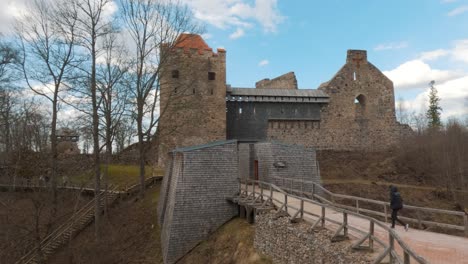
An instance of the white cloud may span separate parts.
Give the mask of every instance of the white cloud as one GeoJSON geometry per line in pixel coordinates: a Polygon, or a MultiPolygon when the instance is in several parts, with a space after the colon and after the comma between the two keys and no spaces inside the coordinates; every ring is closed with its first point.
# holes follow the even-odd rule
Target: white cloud
{"type": "MultiPolygon", "coordinates": [[[[447,65],[453,65],[450,61],[457,61],[465,63],[468,67],[468,39],[453,41],[453,46],[449,49],[438,49],[431,51],[421,53],[417,59],[408,61],[389,71],[383,71],[394,83],[397,93],[403,93],[409,89],[418,88],[423,88],[424,92],[419,93],[418,95],[407,101],[406,105],[413,111],[418,112],[424,111],[428,104],[428,83],[432,80],[436,81],[435,85],[438,91],[438,94],[441,99],[440,105],[443,109],[442,114],[443,119],[454,117],[463,118],[468,117],[468,74],[466,71],[454,69],[435,69],[431,67],[430,63],[437,60],[447,65]]],[[[462,63],[460,67],[464,67],[462,63]]]]}
{"type": "Polygon", "coordinates": [[[448,50],[442,49],[439,49],[431,51],[421,53],[420,57],[420,60],[427,61],[431,61],[436,60],[442,57],[444,57],[450,54],[450,51],[448,50]]]}
{"type": "Polygon", "coordinates": [[[430,65],[419,59],[405,62],[394,69],[389,71],[384,71],[384,74],[393,81],[396,89],[406,89],[427,87],[427,85],[431,80],[435,80],[438,82],[444,82],[461,76],[464,74],[458,70],[444,70],[432,69],[430,65]]]}
{"type": "Polygon", "coordinates": [[[265,66],[269,64],[269,61],[265,59],[261,61],[258,63],[259,68],[260,67],[261,67],[265,66]]]}
{"type": "Polygon", "coordinates": [[[237,28],[237,30],[231,34],[230,34],[229,38],[232,39],[237,39],[243,36],[244,36],[245,33],[243,29],[241,28],[237,28]]]}
{"type": "Polygon", "coordinates": [[[408,47],[408,43],[406,42],[398,42],[394,43],[390,43],[380,44],[375,47],[374,50],[379,51],[385,50],[389,50],[402,49],[408,47]]]}
{"type": "Polygon", "coordinates": [[[23,0],[14,1],[10,0],[0,0],[0,33],[10,33],[9,31],[11,30],[13,26],[13,22],[15,18],[20,16],[24,9],[25,9],[27,1],[23,0]]]}
{"type": "MultiPolygon", "coordinates": [[[[34,4],[34,0],[0,0],[0,33],[11,33],[15,19],[28,12],[29,8],[34,4]]],[[[105,21],[109,21],[113,15],[118,11],[118,7],[115,1],[111,1],[105,6],[102,14],[105,21]]],[[[56,0],[46,0],[53,4],[57,2],[56,0]]]]}
{"type": "MultiPolygon", "coordinates": [[[[463,76],[463,77],[452,80],[438,84],[436,81],[435,87],[437,88],[439,98],[441,99],[440,104],[442,108],[442,118],[445,119],[452,117],[468,117],[468,76],[463,76]]],[[[428,104],[429,89],[426,89],[425,91],[417,95],[413,100],[409,100],[404,103],[409,109],[411,111],[420,112],[427,108],[428,104]]]]}
{"type": "Polygon", "coordinates": [[[468,5],[463,5],[465,6],[461,6],[454,9],[447,14],[449,16],[456,16],[464,13],[468,11],[468,5]]]}
{"type": "Polygon", "coordinates": [[[466,40],[459,40],[454,42],[455,44],[455,46],[451,53],[452,57],[452,59],[465,62],[466,63],[468,63],[468,39],[464,39],[466,40]]]}
{"type": "Polygon", "coordinates": [[[277,7],[277,0],[257,0],[253,3],[247,0],[184,0],[192,9],[196,18],[206,22],[216,27],[223,29],[234,27],[246,29],[252,27],[256,24],[259,24],[265,32],[273,32],[277,31],[277,26],[284,21],[284,17],[280,13],[277,7]]]}
{"type": "Polygon", "coordinates": [[[206,33],[201,35],[204,40],[207,40],[212,38],[214,36],[212,34],[206,33]]]}

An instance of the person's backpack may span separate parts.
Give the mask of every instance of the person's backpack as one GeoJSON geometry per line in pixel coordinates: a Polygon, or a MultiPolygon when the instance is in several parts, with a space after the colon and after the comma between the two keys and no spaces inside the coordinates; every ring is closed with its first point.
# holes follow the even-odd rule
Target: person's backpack
{"type": "Polygon", "coordinates": [[[393,200],[394,198],[392,209],[403,209],[403,201],[399,192],[395,192],[393,195],[393,200]]]}

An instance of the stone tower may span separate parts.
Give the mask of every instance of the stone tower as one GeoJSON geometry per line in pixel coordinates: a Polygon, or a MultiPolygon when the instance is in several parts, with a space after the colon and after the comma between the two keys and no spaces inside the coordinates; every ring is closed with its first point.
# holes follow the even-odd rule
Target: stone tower
{"type": "Polygon", "coordinates": [[[226,50],[218,49],[215,53],[198,34],[181,34],[171,48],[167,45],[162,47],[162,58],[166,60],[160,75],[160,109],[161,117],[159,121],[157,141],[159,145],[158,165],[163,167],[167,157],[167,153],[173,149],[179,147],[204,144],[213,141],[226,139],[226,50]]]}

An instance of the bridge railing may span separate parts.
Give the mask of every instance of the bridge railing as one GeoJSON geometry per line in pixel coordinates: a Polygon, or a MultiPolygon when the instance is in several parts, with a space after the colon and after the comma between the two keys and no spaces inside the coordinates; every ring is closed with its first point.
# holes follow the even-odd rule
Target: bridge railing
{"type": "Polygon", "coordinates": [[[348,231],[351,230],[361,235],[357,242],[353,244],[353,249],[365,249],[374,250],[374,241],[383,248],[382,252],[377,256],[373,263],[381,263],[388,255],[389,263],[395,263],[410,264],[412,259],[418,263],[428,263],[424,258],[416,253],[400,238],[396,232],[385,224],[378,220],[346,209],[334,206],[329,203],[324,203],[301,196],[298,196],[287,192],[273,184],[257,180],[243,179],[239,185],[240,195],[250,197],[254,200],[263,200],[275,203],[278,207],[278,211],[284,211],[290,215],[292,220],[308,218],[312,217],[316,219],[311,228],[314,228],[320,224],[323,228],[328,221],[339,226],[331,240],[338,241],[348,236],[348,231]],[[359,228],[354,227],[349,224],[348,219],[349,214],[350,215],[369,221],[369,229],[365,231],[359,228]],[[388,235],[386,240],[378,237],[375,233],[376,226],[380,228],[388,235]],[[317,214],[307,209],[307,204],[312,204],[321,208],[321,213],[317,214]],[[336,215],[337,212],[342,214],[342,221],[337,221],[327,216],[327,212],[336,215]],[[291,203],[291,199],[295,199],[299,200],[299,206],[296,206],[291,203]],[[368,240],[368,247],[362,245],[368,240]],[[274,193],[278,193],[280,197],[275,197],[274,193]]]}
{"type": "MultiPolygon", "coordinates": [[[[389,221],[391,212],[390,203],[382,201],[355,196],[334,193],[328,190],[319,184],[312,181],[288,178],[273,177],[271,178],[281,183],[283,190],[293,194],[310,197],[335,206],[351,210],[359,213],[363,213],[374,216],[382,217],[386,223],[389,221]],[[366,208],[362,205],[367,205],[366,208]],[[372,209],[374,208],[381,208],[379,209],[372,209]]],[[[398,217],[416,225],[422,230],[423,225],[432,226],[448,229],[463,231],[464,235],[468,237],[468,214],[464,212],[416,206],[404,204],[404,212],[412,212],[415,217],[405,216],[398,217]],[[460,224],[444,223],[437,221],[424,220],[422,216],[426,213],[445,215],[440,219],[446,219],[451,217],[460,224]]]]}

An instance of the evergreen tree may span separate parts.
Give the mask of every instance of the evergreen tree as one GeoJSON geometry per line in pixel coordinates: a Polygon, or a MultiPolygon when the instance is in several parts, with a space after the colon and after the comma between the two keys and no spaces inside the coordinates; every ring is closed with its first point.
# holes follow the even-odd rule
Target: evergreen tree
{"type": "Polygon", "coordinates": [[[441,117],[440,119],[442,109],[439,104],[440,100],[440,99],[437,94],[437,90],[434,85],[436,81],[431,81],[429,84],[430,88],[429,99],[429,107],[426,114],[428,121],[428,127],[431,128],[439,128],[442,126],[441,121],[441,117]]]}

